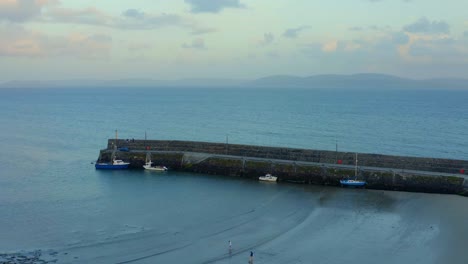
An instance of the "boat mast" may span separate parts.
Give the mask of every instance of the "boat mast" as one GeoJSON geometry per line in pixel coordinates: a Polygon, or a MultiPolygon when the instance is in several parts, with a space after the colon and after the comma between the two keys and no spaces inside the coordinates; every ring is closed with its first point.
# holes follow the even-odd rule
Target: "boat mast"
{"type": "Polygon", "coordinates": [[[338,162],[338,145],[336,137],[335,139],[336,146],[335,157],[335,164],[339,163],[338,162]]]}
{"type": "Polygon", "coordinates": [[[115,159],[117,148],[117,146],[118,132],[119,131],[115,130],[115,140],[114,149],[111,156],[111,161],[112,163],[115,159]]]}
{"type": "Polygon", "coordinates": [[[151,154],[148,150],[147,152],[145,162],[146,163],[151,162],[151,154]]]}
{"type": "Polygon", "coordinates": [[[358,159],[358,155],[359,154],[355,153],[355,178],[357,178],[357,169],[358,159]]]}

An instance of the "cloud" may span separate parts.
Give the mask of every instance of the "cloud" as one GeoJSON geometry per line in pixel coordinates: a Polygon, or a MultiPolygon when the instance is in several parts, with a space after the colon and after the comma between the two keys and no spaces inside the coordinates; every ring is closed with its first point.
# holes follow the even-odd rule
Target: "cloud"
{"type": "Polygon", "coordinates": [[[321,56],[323,52],[321,50],[322,44],[318,43],[310,43],[308,44],[302,45],[301,49],[301,53],[306,56],[309,57],[317,57],[321,56]]]}
{"type": "Polygon", "coordinates": [[[370,30],[371,31],[385,32],[390,31],[392,30],[390,26],[383,26],[371,25],[369,26],[364,27],[360,26],[353,26],[348,28],[348,30],[353,31],[360,31],[358,32],[370,30]]]}
{"type": "Polygon", "coordinates": [[[278,58],[281,56],[275,51],[270,51],[266,53],[265,52],[265,56],[269,58],[278,58]]]}
{"type": "Polygon", "coordinates": [[[286,29],[284,33],[283,34],[284,37],[291,38],[296,38],[301,31],[305,30],[310,28],[310,26],[300,26],[302,27],[292,28],[286,29]]]}
{"type": "Polygon", "coordinates": [[[464,35],[463,33],[464,37],[468,37],[468,31],[464,31],[464,35]]]}
{"type": "Polygon", "coordinates": [[[9,57],[69,57],[91,59],[105,58],[109,56],[112,44],[112,38],[104,34],[97,34],[87,35],[75,33],[67,36],[54,36],[48,35],[38,32],[27,30],[20,26],[11,25],[7,27],[6,26],[0,27],[0,56],[9,57]]]}
{"type": "Polygon", "coordinates": [[[404,45],[408,43],[410,39],[408,35],[405,32],[401,31],[400,32],[396,32],[391,35],[393,42],[398,45],[404,45]]]}
{"type": "Polygon", "coordinates": [[[226,8],[244,8],[245,6],[238,1],[240,0],[185,0],[185,3],[191,5],[191,12],[194,13],[201,13],[205,12],[210,13],[217,13],[221,11],[226,8]]]}
{"type": "Polygon", "coordinates": [[[139,52],[151,49],[153,47],[150,44],[146,43],[132,43],[127,46],[127,50],[133,52],[139,52]]]}
{"type": "Polygon", "coordinates": [[[12,25],[8,27],[0,27],[0,56],[38,56],[42,55],[43,51],[41,47],[41,42],[47,41],[42,35],[32,32],[24,30],[21,26],[12,25]]]}
{"type": "Polygon", "coordinates": [[[191,33],[193,35],[201,35],[210,33],[217,32],[217,29],[213,28],[194,28],[191,33]]]}
{"type": "Polygon", "coordinates": [[[353,26],[355,27],[350,27],[349,30],[352,31],[361,31],[364,29],[361,27],[353,26]]]}
{"type": "Polygon", "coordinates": [[[347,42],[342,45],[343,47],[342,49],[347,52],[352,52],[358,50],[362,47],[362,44],[360,42],[354,41],[349,41],[351,42],[347,42]]]}
{"type": "Polygon", "coordinates": [[[112,44],[112,39],[110,36],[103,34],[95,34],[91,35],[77,34],[73,34],[68,37],[66,41],[67,46],[63,47],[60,56],[72,56],[81,58],[92,59],[108,58],[109,57],[112,44]]]}
{"type": "Polygon", "coordinates": [[[95,8],[76,9],[60,8],[55,8],[48,11],[43,17],[42,22],[60,23],[83,24],[121,29],[130,29],[145,30],[169,26],[175,26],[191,28],[195,27],[194,23],[174,14],[168,14],[164,13],[158,14],[148,14],[135,9],[127,9],[119,16],[111,16],[95,8]]]}
{"type": "Polygon", "coordinates": [[[94,7],[83,8],[79,9],[61,7],[58,0],[0,0],[0,20],[7,20],[16,22],[35,21],[44,23],[79,24],[128,30],[149,30],[157,28],[173,26],[190,30],[192,34],[196,35],[214,32],[216,29],[203,27],[191,18],[184,17],[176,14],[160,13],[161,14],[147,13],[140,10],[131,8],[123,11],[120,15],[111,15],[94,7]]]}
{"type": "Polygon", "coordinates": [[[194,39],[191,44],[186,44],[185,42],[182,46],[183,48],[190,49],[195,49],[202,50],[206,49],[204,41],[202,38],[196,38],[198,39],[194,39]]]}
{"type": "Polygon", "coordinates": [[[332,56],[336,57],[351,58],[354,60],[358,60],[385,59],[393,59],[399,56],[398,50],[401,45],[409,44],[410,38],[405,32],[394,32],[390,31],[378,35],[374,35],[371,37],[361,38],[354,40],[332,40],[327,42],[317,43],[313,43],[303,46],[302,53],[307,56],[318,58],[323,58],[332,56]]]}
{"type": "Polygon", "coordinates": [[[300,46],[299,57],[303,57],[307,60],[319,64],[321,69],[329,68],[336,73],[340,68],[344,71],[377,71],[406,76],[417,74],[421,76],[461,75],[466,71],[468,63],[468,38],[460,38],[450,37],[446,34],[417,34],[401,30],[399,31],[389,30],[367,35],[359,33],[359,38],[355,40],[349,40],[342,38],[326,42],[316,42],[300,46]],[[353,61],[353,68],[342,63],[353,61]]]}
{"type": "Polygon", "coordinates": [[[119,19],[121,18],[114,19],[113,23],[111,26],[119,28],[128,29],[152,29],[161,27],[170,26],[190,27],[190,23],[182,18],[180,15],[162,13],[157,15],[146,14],[140,17],[126,17],[126,19],[119,19]]]}
{"type": "Polygon", "coordinates": [[[42,21],[46,22],[59,23],[63,23],[86,24],[104,26],[109,26],[112,22],[112,17],[107,15],[95,8],[89,7],[91,8],[79,9],[57,8],[50,10],[43,16],[42,21]]]}
{"type": "MultiPolygon", "coordinates": [[[[367,0],[370,2],[376,3],[377,2],[382,2],[385,0],[367,0]]],[[[414,1],[412,0],[402,0],[403,2],[408,3],[414,1]]]]}
{"type": "Polygon", "coordinates": [[[442,21],[429,21],[427,18],[423,17],[417,21],[411,24],[407,25],[402,28],[407,32],[413,33],[434,34],[446,34],[450,32],[450,27],[446,22],[442,21]]]}
{"type": "Polygon", "coordinates": [[[452,38],[446,37],[441,38],[427,39],[418,39],[413,42],[409,50],[409,54],[416,57],[423,57],[430,58],[437,61],[461,61],[468,62],[468,50],[464,48],[466,43],[460,41],[452,38]]]}
{"type": "Polygon", "coordinates": [[[322,47],[322,51],[325,52],[335,52],[337,50],[338,46],[338,41],[334,40],[335,41],[331,41],[323,44],[322,47]]]}
{"type": "Polygon", "coordinates": [[[131,18],[135,18],[139,19],[144,18],[145,14],[145,13],[135,9],[128,9],[122,13],[123,16],[131,18]]]}
{"type": "Polygon", "coordinates": [[[259,44],[263,46],[266,46],[272,43],[273,43],[273,42],[275,38],[273,34],[271,33],[265,33],[262,40],[259,41],[259,44]]]}
{"type": "Polygon", "coordinates": [[[371,30],[378,31],[390,31],[392,28],[388,25],[384,26],[373,25],[369,26],[370,31],[371,30]]]}
{"type": "Polygon", "coordinates": [[[0,21],[5,20],[15,22],[23,22],[31,19],[36,17],[40,15],[44,7],[53,5],[59,2],[56,0],[0,0],[0,21]]]}

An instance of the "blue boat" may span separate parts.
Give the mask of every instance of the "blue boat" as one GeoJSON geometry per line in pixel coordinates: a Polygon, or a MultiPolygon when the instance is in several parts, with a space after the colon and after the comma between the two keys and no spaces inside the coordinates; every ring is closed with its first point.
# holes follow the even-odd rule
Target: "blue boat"
{"type": "Polygon", "coordinates": [[[366,185],[366,182],[364,181],[353,179],[343,179],[339,181],[342,186],[349,186],[362,187],[366,185]]]}
{"type": "MultiPolygon", "coordinates": [[[[95,165],[96,170],[97,169],[114,170],[126,169],[128,168],[130,163],[120,160],[116,159],[116,155],[115,154],[117,150],[117,139],[118,135],[116,129],[116,137],[114,147],[111,158],[112,162],[99,162],[101,159],[101,154],[95,165]]],[[[123,151],[129,151],[129,149],[125,147],[126,148],[121,148],[118,150],[123,151]]]]}
{"type": "Polygon", "coordinates": [[[357,153],[356,152],[355,170],[355,174],[353,179],[352,179],[348,177],[344,179],[341,179],[340,182],[341,186],[350,186],[359,187],[363,187],[367,184],[366,181],[360,180],[357,179],[357,165],[358,161],[357,157],[357,153]]]}
{"type": "Polygon", "coordinates": [[[96,169],[106,169],[111,170],[126,169],[128,168],[130,163],[122,161],[123,160],[115,160],[115,158],[112,162],[106,163],[96,163],[95,166],[96,169]]]}

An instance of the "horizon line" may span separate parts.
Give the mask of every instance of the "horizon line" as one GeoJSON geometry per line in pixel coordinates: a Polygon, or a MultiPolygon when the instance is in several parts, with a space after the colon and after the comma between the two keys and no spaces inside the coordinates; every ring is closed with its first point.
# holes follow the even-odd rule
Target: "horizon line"
{"type": "Polygon", "coordinates": [[[282,77],[305,78],[325,76],[348,77],[352,76],[367,75],[381,76],[397,78],[405,80],[416,81],[444,80],[459,80],[468,81],[468,78],[456,77],[445,77],[423,78],[417,78],[405,77],[391,74],[370,72],[363,72],[359,73],[347,74],[330,73],[322,74],[304,75],[282,74],[277,74],[267,75],[262,77],[250,78],[227,78],[205,77],[191,77],[168,79],[157,79],[145,77],[130,77],[126,78],[106,79],[101,79],[84,77],[80,78],[58,79],[46,79],[42,80],[38,79],[20,80],[16,79],[4,81],[0,81],[0,85],[2,85],[14,82],[48,82],[71,81],[100,81],[104,82],[115,81],[128,81],[132,80],[137,81],[163,81],[167,82],[184,81],[190,80],[211,81],[221,81],[225,80],[234,81],[253,81],[260,80],[268,78],[277,77],[282,77]]]}

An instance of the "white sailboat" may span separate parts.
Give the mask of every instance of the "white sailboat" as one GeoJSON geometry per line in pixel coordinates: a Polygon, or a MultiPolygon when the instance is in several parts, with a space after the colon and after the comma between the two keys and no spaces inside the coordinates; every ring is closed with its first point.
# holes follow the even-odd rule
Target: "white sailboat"
{"type": "Polygon", "coordinates": [[[152,153],[148,152],[146,158],[145,166],[144,164],[143,167],[145,170],[156,171],[166,171],[169,169],[165,166],[153,166],[153,162],[151,160],[151,154],[152,153]]]}

